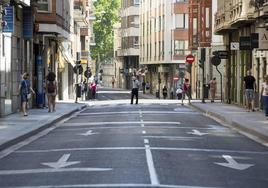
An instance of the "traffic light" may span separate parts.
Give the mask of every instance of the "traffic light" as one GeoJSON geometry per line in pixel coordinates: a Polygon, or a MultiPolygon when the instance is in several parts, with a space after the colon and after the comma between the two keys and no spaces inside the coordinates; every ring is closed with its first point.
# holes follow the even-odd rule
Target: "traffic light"
{"type": "Polygon", "coordinates": [[[199,67],[203,69],[204,69],[204,64],[206,60],[206,48],[201,48],[201,53],[199,63],[199,67]]]}
{"type": "Polygon", "coordinates": [[[83,70],[83,68],[81,64],[81,61],[79,60],[75,62],[77,63],[76,64],[73,68],[73,70],[75,74],[82,74],[83,70]]]}

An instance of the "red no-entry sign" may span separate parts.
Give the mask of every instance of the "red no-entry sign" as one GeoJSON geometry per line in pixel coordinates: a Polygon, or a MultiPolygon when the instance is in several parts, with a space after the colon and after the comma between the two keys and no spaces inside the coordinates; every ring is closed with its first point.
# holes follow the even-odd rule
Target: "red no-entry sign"
{"type": "Polygon", "coordinates": [[[187,55],[186,58],[186,62],[190,64],[191,64],[195,61],[195,57],[194,56],[190,54],[191,55],[187,55]]]}

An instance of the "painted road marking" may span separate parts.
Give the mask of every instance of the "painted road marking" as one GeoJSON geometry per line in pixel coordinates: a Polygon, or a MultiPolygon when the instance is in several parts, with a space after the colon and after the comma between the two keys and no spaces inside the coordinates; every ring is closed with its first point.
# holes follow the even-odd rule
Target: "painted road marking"
{"type": "Polygon", "coordinates": [[[194,132],[186,132],[189,134],[200,136],[206,135],[210,133],[203,133],[198,130],[194,129],[195,130],[191,130],[194,132]]]}
{"type": "MultiPolygon", "coordinates": [[[[111,115],[128,114],[139,114],[139,111],[120,111],[118,112],[100,112],[84,113],[79,114],[76,116],[86,116],[95,115],[93,116],[100,115],[111,115]]],[[[191,111],[142,111],[143,114],[200,114],[202,113],[191,111]]]]}
{"type": "Polygon", "coordinates": [[[198,139],[202,139],[198,137],[199,138],[195,137],[186,137],[172,136],[145,136],[143,137],[150,138],[165,139],[171,140],[175,140],[188,141],[192,141],[198,139]]]}
{"type": "Polygon", "coordinates": [[[79,123],[65,123],[62,125],[67,126],[80,126],[97,125],[106,125],[104,124],[113,125],[119,125],[136,124],[140,124],[142,122],[144,124],[172,124],[179,125],[182,123],[178,122],[167,122],[151,121],[144,121],[140,120],[142,121],[132,121],[116,122],[95,122],[79,123]]]}
{"type": "Polygon", "coordinates": [[[142,131],[142,134],[146,134],[146,131],[142,131]]]}
{"type": "Polygon", "coordinates": [[[236,161],[229,155],[222,155],[222,157],[228,162],[226,163],[216,163],[215,161],[215,164],[229,168],[231,168],[237,170],[245,170],[255,165],[253,164],[241,164],[240,162],[240,164],[236,161]]]}
{"type": "MultiPolygon", "coordinates": [[[[16,153],[40,153],[57,152],[76,151],[82,151],[101,150],[143,150],[146,148],[142,147],[99,147],[97,148],[65,148],[59,149],[39,150],[18,150],[13,152],[16,153]]],[[[179,148],[161,147],[150,147],[151,150],[170,151],[186,151],[201,152],[205,152],[224,153],[230,153],[247,154],[251,154],[268,155],[268,152],[262,152],[250,151],[246,151],[240,150],[242,151],[234,150],[215,149],[211,149],[191,148],[179,148]]]]}
{"type": "MultiPolygon", "coordinates": [[[[216,131],[218,132],[213,132],[213,134],[220,133],[218,134],[228,133],[233,134],[237,132],[230,130],[228,130],[224,131],[213,128],[209,128],[191,127],[187,127],[169,126],[164,125],[162,126],[152,126],[148,125],[145,127],[153,129],[194,129],[209,130],[216,131]]],[[[140,126],[123,126],[119,127],[109,126],[101,127],[101,126],[99,127],[91,127],[90,129],[123,129],[136,128],[140,128],[140,126]]],[[[88,130],[88,128],[87,127],[83,127],[71,128],[61,127],[61,129],[57,129],[53,131],[55,132],[60,131],[58,132],[67,131],[84,130],[88,130]]],[[[142,122],[141,126],[144,127],[144,125],[142,122]]],[[[235,136],[239,136],[238,134],[235,136]]],[[[210,134],[212,134],[211,132],[210,134]]]]}
{"type": "Polygon", "coordinates": [[[69,166],[74,165],[80,163],[80,161],[77,161],[67,162],[71,154],[64,154],[57,162],[41,163],[43,165],[48,166],[55,169],[63,168],[69,166]]]}
{"type": "Polygon", "coordinates": [[[144,139],[144,144],[149,144],[149,140],[148,139],[144,139]]]}
{"type": "Polygon", "coordinates": [[[150,146],[149,145],[145,145],[147,163],[149,171],[151,183],[153,185],[157,185],[155,186],[159,185],[159,181],[157,175],[154,165],[152,154],[150,148],[150,146]]]}
{"type": "Polygon", "coordinates": [[[140,188],[149,187],[153,187],[158,188],[156,187],[163,188],[217,188],[215,187],[207,187],[195,186],[177,185],[167,185],[159,184],[158,186],[149,184],[79,184],[75,185],[58,185],[40,186],[22,186],[16,187],[12,186],[12,188],[75,188],[79,187],[84,188],[107,188],[112,187],[110,188],[129,187],[142,187],[140,188]]]}
{"type": "Polygon", "coordinates": [[[49,173],[66,172],[88,172],[105,171],[109,171],[114,170],[111,168],[61,168],[57,169],[36,169],[18,170],[6,170],[0,171],[0,175],[11,175],[28,174],[32,174],[49,173]]]}
{"type": "Polygon", "coordinates": [[[85,136],[89,136],[97,134],[100,134],[98,133],[94,133],[92,132],[94,131],[90,130],[85,133],[77,134],[80,135],[85,136]]]}

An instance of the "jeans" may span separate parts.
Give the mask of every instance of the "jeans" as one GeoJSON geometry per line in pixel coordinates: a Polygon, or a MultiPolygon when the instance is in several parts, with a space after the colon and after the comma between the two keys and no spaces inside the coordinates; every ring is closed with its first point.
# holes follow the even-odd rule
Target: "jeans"
{"type": "Polygon", "coordinates": [[[131,104],[133,104],[134,95],[136,98],[136,104],[138,104],[138,88],[134,88],[132,89],[131,100],[131,104]]]}
{"type": "Polygon", "coordinates": [[[268,96],[262,96],[263,100],[263,103],[265,112],[265,116],[268,117],[268,96]]]}

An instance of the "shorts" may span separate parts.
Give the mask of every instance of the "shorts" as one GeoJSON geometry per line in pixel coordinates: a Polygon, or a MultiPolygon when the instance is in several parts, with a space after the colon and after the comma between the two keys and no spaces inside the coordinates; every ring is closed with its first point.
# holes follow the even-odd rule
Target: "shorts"
{"type": "Polygon", "coordinates": [[[254,100],[255,96],[254,94],[254,90],[252,89],[246,89],[245,93],[246,97],[247,100],[250,101],[254,100]]]}

